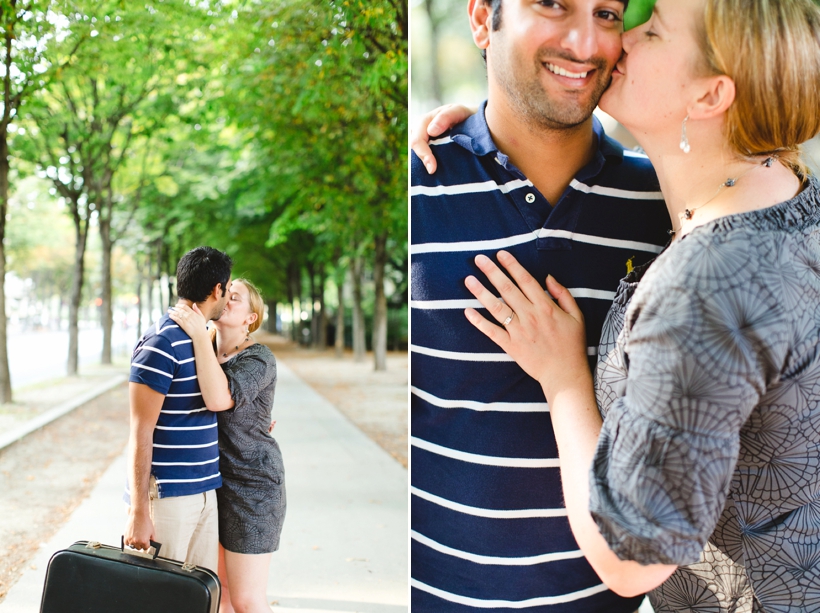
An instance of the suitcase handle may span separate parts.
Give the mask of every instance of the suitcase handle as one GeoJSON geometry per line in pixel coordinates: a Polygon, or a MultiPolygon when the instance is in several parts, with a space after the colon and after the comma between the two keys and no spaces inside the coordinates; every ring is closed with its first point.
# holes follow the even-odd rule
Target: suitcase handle
{"type": "Polygon", "coordinates": [[[121,551],[127,554],[150,559],[156,559],[162,545],[152,540],[149,540],[150,546],[149,551],[144,551],[133,548],[129,546],[127,550],[124,543],[124,534],[121,538],[121,551]],[[154,554],[150,553],[150,548],[154,548],[154,554]]]}

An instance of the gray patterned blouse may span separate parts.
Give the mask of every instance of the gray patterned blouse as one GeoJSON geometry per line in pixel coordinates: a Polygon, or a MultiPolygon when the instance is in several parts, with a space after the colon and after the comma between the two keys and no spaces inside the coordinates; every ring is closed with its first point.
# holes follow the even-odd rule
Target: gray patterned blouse
{"type": "Polygon", "coordinates": [[[695,612],[820,611],[820,263],[820,192],[817,180],[810,177],[808,186],[794,199],[770,208],[726,217],[700,227],[673,244],[645,271],[635,271],[622,281],[603,330],[596,376],[597,402],[605,418],[592,468],[590,509],[610,547],[622,559],[681,565],[669,580],[649,595],[656,612],[695,612]]]}

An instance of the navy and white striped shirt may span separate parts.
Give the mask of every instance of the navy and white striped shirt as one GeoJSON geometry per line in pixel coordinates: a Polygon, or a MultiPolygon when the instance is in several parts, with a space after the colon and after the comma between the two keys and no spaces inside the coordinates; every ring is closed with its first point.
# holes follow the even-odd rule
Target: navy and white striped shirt
{"type": "Polygon", "coordinates": [[[412,155],[411,222],[411,446],[412,610],[463,613],[488,609],[534,613],[633,613],[642,599],[624,599],[607,590],[583,557],[571,533],[563,502],[557,449],[545,400],[540,386],[464,317],[464,307],[482,308],[463,285],[470,273],[492,287],[473,262],[479,252],[494,258],[499,248],[508,250],[543,284],[548,273],[571,290],[586,318],[589,353],[593,364],[602,325],[628,261],[636,267],[654,257],[668,239],[669,220],[653,169],[645,156],[628,152],[605,135],[597,119],[593,122],[599,150],[553,207],[493,143],[481,106],[478,113],[432,143],[439,164],[435,176],[428,175],[419,159],[412,155]]]}
{"type": "Polygon", "coordinates": [[[130,381],[144,384],[165,396],[153,437],[152,475],[156,478],[160,498],[190,495],[209,491],[221,486],[216,414],[206,409],[198,383],[192,342],[189,336],[166,315],[148,329],[136,345],[132,357],[130,381]]]}

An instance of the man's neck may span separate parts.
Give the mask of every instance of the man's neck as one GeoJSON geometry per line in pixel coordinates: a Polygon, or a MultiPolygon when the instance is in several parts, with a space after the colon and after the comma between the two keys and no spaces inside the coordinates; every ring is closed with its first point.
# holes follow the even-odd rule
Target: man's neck
{"type": "MultiPolygon", "coordinates": [[[[200,311],[206,319],[206,320],[210,320],[207,313],[207,301],[196,303],[196,304],[200,311]]],[[[178,305],[186,305],[192,308],[195,303],[192,300],[179,298],[177,304],[178,305]]]]}
{"type": "Polygon", "coordinates": [[[526,176],[554,207],[575,176],[593,157],[596,145],[591,118],[575,127],[566,129],[551,129],[547,127],[534,125],[511,108],[502,97],[498,96],[488,102],[485,109],[485,116],[493,141],[501,152],[508,156],[510,162],[526,176]]]}

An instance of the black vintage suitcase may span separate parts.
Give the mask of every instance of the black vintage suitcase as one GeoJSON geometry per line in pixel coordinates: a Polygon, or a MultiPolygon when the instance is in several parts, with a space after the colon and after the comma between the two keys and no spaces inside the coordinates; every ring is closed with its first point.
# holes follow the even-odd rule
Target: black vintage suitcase
{"type": "Polygon", "coordinates": [[[41,604],[40,613],[218,613],[220,597],[220,585],[216,573],[208,569],[189,566],[177,561],[156,557],[159,547],[153,556],[143,557],[119,548],[92,542],[79,541],[67,549],[55,552],[48,565],[41,604]]]}

